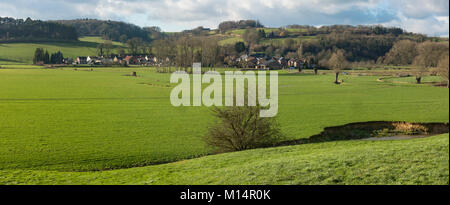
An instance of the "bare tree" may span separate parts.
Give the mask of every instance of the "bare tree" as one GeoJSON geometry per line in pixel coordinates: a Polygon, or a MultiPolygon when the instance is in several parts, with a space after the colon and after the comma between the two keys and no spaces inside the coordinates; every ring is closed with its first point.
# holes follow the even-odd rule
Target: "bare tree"
{"type": "Polygon", "coordinates": [[[438,75],[442,77],[446,82],[447,84],[447,88],[448,88],[450,83],[449,80],[449,57],[448,52],[445,56],[445,54],[441,56],[441,58],[438,63],[437,70],[438,75]]]}
{"type": "Polygon", "coordinates": [[[216,66],[218,60],[219,54],[219,47],[218,43],[216,39],[206,39],[202,41],[202,65],[210,67],[212,67],[216,66]]]}
{"type": "Polygon", "coordinates": [[[247,49],[250,54],[250,52],[251,46],[258,43],[259,42],[262,37],[263,39],[262,32],[260,32],[264,30],[250,29],[246,29],[243,35],[243,38],[246,43],[247,43],[248,49],[247,49]]]}
{"type": "Polygon", "coordinates": [[[177,42],[177,48],[176,46],[177,51],[176,60],[178,66],[182,68],[187,72],[188,68],[192,65],[194,56],[194,50],[195,50],[192,39],[188,37],[180,37],[177,42]]]}
{"type": "Polygon", "coordinates": [[[417,55],[417,51],[416,49],[417,43],[414,42],[410,40],[402,40],[397,42],[396,42],[391,49],[385,56],[384,63],[394,65],[409,65],[413,63],[414,59],[417,55]]]}
{"type": "Polygon", "coordinates": [[[344,55],[344,51],[340,50],[335,51],[328,62],[329,69],[330,68],[334,71],[335,75],[335,84],[339,84],[338,78],[341,71],[346,68],[347,64],[347,61],[344,55]]]}
{"type": "Polygon", "coordinates": [[[132,53],[134,55],[138,54],[139,50],[143,45],[143,40],[141,38],[135,37],[127,41],[128,48],[130,53],[132,53]]]}
{"type": "Polygon", "coordinates": [[[448,48],[448,44],[436,42],[427,41],[422,43],[417,46],[417,51],[418,55],[415,57],[413,65],[413,70],[412,70],[416,77],[416,81],[418,85],[419,83],[420,85],[422,77],[433,67],[437,67],[438,63],[439,60],[443,53],[448,52],[449,46],[448,48]]]}
{"type": "Polygon", "coordinates": [[[300,45],[297,50],[297,57],[299,58],[303,58],[304,56],[303,47],[303,43],[300,42],[300,45]]]}
{"type": "Polygon", "coordinates": [[[112,41],[108,40],[106,40],[103,44],[103,46],[104,52],[106,56],[110,56],[112,52],[113,46],[112,41]]]}
{"type": "Polygon", "coordinates": [[[104,52],[104,45],[105,44],[101,43],[97,45],[97,53],[99,56],[103,56],[104,52]]]}

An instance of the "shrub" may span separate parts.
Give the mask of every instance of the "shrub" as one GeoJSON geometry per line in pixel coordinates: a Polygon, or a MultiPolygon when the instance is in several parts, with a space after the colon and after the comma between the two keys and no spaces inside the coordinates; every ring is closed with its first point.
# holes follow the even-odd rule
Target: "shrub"
{"type": "Polygon", "coordinates": [[[205,142],[210,146],[214,148],[216,152],[222,152],[239,151],[249,149],[272,146],[282,138],[282,135],[279,128],[279,124],[277,123],[275,118],[263,118],[259,116],[260,112],[260,107],[256,106],[244,106],[240,107],[236,106],[237,107],[229,107],[219,108],[215,107],[213,110],[214,115],[219,119],[209,130],[209,133],[204,138],[205,142]]]}
{"type": "Polygon", "coordinates": [[[395,128],[395,130],[408,135],[423,134],[428,134],[428,129],[424,126],[418,124],[414,124],[410,123],[399,122],[394,124],[395,128]]]}

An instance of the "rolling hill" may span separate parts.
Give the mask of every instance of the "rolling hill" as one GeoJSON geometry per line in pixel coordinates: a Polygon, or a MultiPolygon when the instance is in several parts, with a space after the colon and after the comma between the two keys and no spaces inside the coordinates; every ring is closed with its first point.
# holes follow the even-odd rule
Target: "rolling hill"
{"type": "MultiPolygon", "coordinates": [[[[104,41],[101,37],[80,37],[79,41],[57,42],[48,42],[26,43],[6,43],[0,44],[0,64],[32,64],[33,56],[36,48],[42,48],[47,49],[50,53],[53,52],[61,51],[64,55],[66,57],[76,58],[78,56],[97,56],[97,48],[98,44],[104,41]]],[[[121,46],[124,46],[119,42],[112,42],[116,49],[121,46]]]]}

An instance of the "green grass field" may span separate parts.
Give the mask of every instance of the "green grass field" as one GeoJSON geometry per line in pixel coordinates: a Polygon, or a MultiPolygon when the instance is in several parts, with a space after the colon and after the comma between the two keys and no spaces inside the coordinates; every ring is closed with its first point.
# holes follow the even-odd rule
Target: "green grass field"
{"type": "Polygon", "coordinates": [[[445,134],[428,138],[403,141],[343,141],[253,150],[209,156],[200,158],[161,165],[99,172],[67,172],[32,170],[0,170],[0,184],[144,184],[149,185],[172,184],[220,184],[233,185],[237,184],[264,185],[270,184],[275,185],[350,184],[403,184],[436,184],[449,185],[449,135],[445,134]]]}
{"type": "MultiPolygon", "coordinates": [[[[350,184],[367,183],[448,184],[448,135],[417,140],[384,142],[372,142],[352,141],[265,149],[212,156],[164,165],[153,165],[204,156],[211,152],[201,140],[213,118],[208,107],[174,107],[170,104],[169,93],[174,85],[169,83],[170,74],[155,73],[154,68],[131,67],[127,68],[100,68],[75,70],[71,68],[57,69],[15,69],[0,69],[0,184],[19,183],[69,183],[131,183],[169,184],[173,183],[228,184],[238,183],[249,184],[315,184],[338,183],[350,184]],[[270,163],[266,157],[254,162],[262,171],[248,168],[252,165],[245,162],[272,152],[277,156],[270,163]],[[382,175],[393,176],[398,169],[411,171],[410,175],[377,179],[382,175]],[[311,168],[303,167],[302,163],[317,166],[318,171],[330,171],[322,176],[311,168]],[[332,170],[342,174],[342,179],[331,180],[332,170]],[[345,168],[347,160],[356,164],[353,171],[345,168]],[[90,171],[114,169],[123,168],[123,170],[80,173],[76,171],[90,171]],[[365,177],[372,169],[379,170],[378,174],[365,177]],[[125,76],[136,70],[139,77],[125,76]],[[291,162],[293,167],[282,167],[285,162],[291,162]],[[363,179],[359,182],[355,177],[357,171],[363,179]],[[280,176],[274,176],[278,169],[282,171],[280,176]],[[217,175],[203,176],[204,172],[217,175]],[[442,158],[427,159],[435,155],[442,158]],[[248,170],[242,175],[237,174],[243,170],[248,170]],[[398,165],[388,163],[402,161],[398,165]],[[393,154],[396,158],[385,158],[393,154]],[[348,156],[346,150],[353,150],[348,156]],[[411,162],[418,159],[418,165],[411,162]],[[124,169],[143,166],[150,167],[124,169]],[[423,178],[415,178],[424,173],[423,178]],[[206,168],[202,169],[193,168],[199,166],[206,168]],[[422,171],[415,173],[416,168],[422,171]]],[[[356,122],[381,120],[419,122],[449,122],[449,89],[424,85],[377,82],[378,76],[365,76],[343,75],[345,83],[339,86],[332,84],[334,75],[318,75],[289,73],[282,71],[279,77],[279,110],[278,117],[282,130],[289,139],[304,138],[319,133],[326,127],[356,122]]]]}
{"type": "MultiPolygon", "coordinates": [[[[68,57],[75,58],[78,56],[97,56],[97,47],[99,43],[104,41],[99,37],[83,37],[77,42],[59,42],[37,43],[10,43],[0,44],[0,66],[3,64],[31,64],[32,62],[34,53],[36,48],[42,48],[47,49],[50,53],[60,51],[64,54],[64,57],[68,57]]],[[[114,42],[113,45],[117,48],[118,46],[122,46],[122,44],[118,42],[114,42]]]]}

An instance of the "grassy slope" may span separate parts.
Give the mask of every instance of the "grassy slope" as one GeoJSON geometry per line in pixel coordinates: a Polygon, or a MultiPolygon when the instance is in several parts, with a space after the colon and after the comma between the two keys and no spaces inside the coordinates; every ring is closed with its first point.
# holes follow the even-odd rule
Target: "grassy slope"
{"type": "MultiPolygon", "coordinates": [[[[209,152],[199,138],[206,133],[207,127],[212,120],[209,109],[205,107],[184,107],[176,108],[171,105],[168,97],[171,90],[168,74],[159,74],[148,68],[121,68],[97,69],[92,72],[68,69],[61,70],[57,69],[0,69],[0,169],[13,169],[22,168],[42,170],[92,170],[138,166],[184,159],[203,155],[209,152]],[[138,71],[139,78],[127,77],[131,70],[138,71]]],[[[333,75],[279,74],[279,120],[283,130],[290,139],[306,137],[319,133],[325,127],[363,121],[388,120],[439,122],[448,122],[449,97],[447,88],[438,88],[425,85],[379,83],[376,76],[343,76],[346,83],[339,86],[333,85],[333,75]]]]}
{"type": "Polygon", "coordinates": [[[428,138],[400,141],[345,141],[252,150],[211,156],[162,165],[100,172],[66,172],[46,171],[0,170],[0,184],[445,184],[449,185],[449,135],[445,134],[428,138]]]}
{"type": "MultiPolygon", "coordinates": [[[[95,36],[83,36],[85,37],[80,37],[79,40],[85,42],[102,43],[103,43],[107,40],[102,39],[101,37],[95,36]]],[[[112,45],[117,46],[125,46],[122,43],[114,41],[112,41],[112,45]]]]}
{"type": "MultiPolygon", "coordinates": [[[[59,42],[51,43],[53,42],[45,43],[16,43],[0,44],[0,64],[31,64],[32,62],[34,52],[36,48],[42,48],[47,49],[50,53],[60,51],[67,57],[75,58],[78,56],[88,56],[97,55],[97,48],[98,44],[102,41],[100,37],[82,37],[79,42],[69,42],[65,43],[59,42]]],[[[121,44],[117,42],[113,42],[115,46],[121,46],[121,44]]]]}

